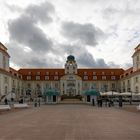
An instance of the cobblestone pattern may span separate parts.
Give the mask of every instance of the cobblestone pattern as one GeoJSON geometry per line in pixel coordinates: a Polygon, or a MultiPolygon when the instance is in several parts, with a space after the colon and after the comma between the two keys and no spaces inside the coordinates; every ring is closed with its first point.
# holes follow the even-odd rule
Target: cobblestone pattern
{"type": "Polygon", "coordinates": [[[0,140],[140,140],[140,114],[132,112],[125,111],[117,108],[99,108],[87,105],[45,105],[40,107],[27,109],[11,113],[8,113],[0,115],[0,140]]]}

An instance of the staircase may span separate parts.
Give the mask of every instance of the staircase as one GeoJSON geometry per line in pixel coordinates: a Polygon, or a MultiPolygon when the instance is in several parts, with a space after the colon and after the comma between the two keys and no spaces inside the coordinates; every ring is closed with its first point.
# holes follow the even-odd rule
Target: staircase
{"type": "Polygon", "coordinates": [[[84,102],[82,100],[76,99],[64,99],[58,103],[63,104],[83,104],[84,102]]]}

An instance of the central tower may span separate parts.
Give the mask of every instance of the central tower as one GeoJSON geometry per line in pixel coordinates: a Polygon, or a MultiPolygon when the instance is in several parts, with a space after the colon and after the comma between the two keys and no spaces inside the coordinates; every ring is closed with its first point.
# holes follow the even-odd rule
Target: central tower
{"type": "Polygon", "coordinates": [[[77,64],[75,60],[75,57],[73,55],[69,55],[67,58],[67,60],[65,64],[65,74],[77,74],[77,64]]]}

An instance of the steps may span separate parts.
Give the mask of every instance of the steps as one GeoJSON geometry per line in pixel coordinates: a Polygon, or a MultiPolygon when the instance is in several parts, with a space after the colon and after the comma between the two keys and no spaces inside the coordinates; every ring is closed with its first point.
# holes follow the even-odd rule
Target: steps
{"type": "Polygon", "coordinates": [[[65,99],[61,101],[60,100],[59,104],[83,104],[84,102],[78,99],[65,99]]]}

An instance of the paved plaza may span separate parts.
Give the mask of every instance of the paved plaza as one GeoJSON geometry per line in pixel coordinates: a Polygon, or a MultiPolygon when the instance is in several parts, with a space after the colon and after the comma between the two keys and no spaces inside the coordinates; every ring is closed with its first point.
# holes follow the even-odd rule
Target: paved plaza
{"type": "Polygon", "coordinates": [[[66,105],[63,104],[59,105],[44,105],[36,108],[32,107],[28,109],[17,110],[12,112],[8,112],[0,114],[0,140],[140,140],[140,113],[130,112],[122,109],[116,108],[99,108],[88,105],[66,105]]]}

